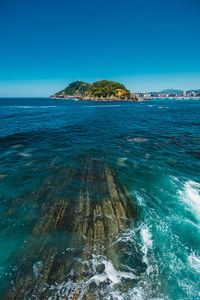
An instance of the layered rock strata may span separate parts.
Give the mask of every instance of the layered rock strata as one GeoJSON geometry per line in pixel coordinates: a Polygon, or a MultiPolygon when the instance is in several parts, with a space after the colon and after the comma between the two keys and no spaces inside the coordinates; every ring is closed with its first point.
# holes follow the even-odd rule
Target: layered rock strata
{"type": "MultiPolygon", "coordinates": [[[[34,202],[41,206],[41,214],[24,246],[17,255],[16,260],[17,270],[12,288],[11,287],[4,297],[5,300],[13,299],[17,300],[28,299],[102,299],[93,277],[104,272],[105,266],[102,261],[111,261],[115,269],[119,270],[120,260],[117,240],[130,223],[138,220],[138,214],[135,202],[121,183],[115,173],[102,158],[88,157],[79,161],[78,157],[76,163],[69,168],[57,169],[53,164],[52,173],[43,183],[40,190],[34,196],[34,202]],[[95,257],[96,264],[91,265],[95,257]],[[87,286],[82,287],[87,280],[87,286]],[[42,200],[45,195],[45,201],[42,200]]],[[[105,287],[110,283],[104,282],[105,287]]],[[[23,201],[27,201],[27,195],[23,201]]]]}

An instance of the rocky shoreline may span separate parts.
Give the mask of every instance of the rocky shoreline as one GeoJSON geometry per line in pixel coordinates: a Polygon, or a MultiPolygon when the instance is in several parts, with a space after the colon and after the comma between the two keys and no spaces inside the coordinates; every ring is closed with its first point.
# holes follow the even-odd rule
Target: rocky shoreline
{"type": "Polygon", "coordinates": [[[52,99],[76,99],[76,100],[82,97],[79,96],[75,96],[77,95],[72,96],[68,95],[62,96],[58,96],[54,95],[47,98],[52,99]]]}
{"type": "Polygon", "coordinates": [[[100,97],[93,97],[85,96],[83,97],[81,99],[81,97],[76,100],[81,101],[143,101],[142,99],[134,98],[126,98],[122,99],[115,97],[106,97],[108,98],[100,97]]]}
{"type": "Polygon", "coordinates": [[[62,96],[60,97],[56,96],[52,96],[48,98],[51,99],[73,99],[79,101],[102,101],[106,102],[111,101],[139,101],[150,100],[152,99],[143,99],[135,97],[136,98],[130,98],[120,99],[116,97],[102,98],[104,97],[92,97],[86,96],[82,97],[78,96],[62,96]]]}

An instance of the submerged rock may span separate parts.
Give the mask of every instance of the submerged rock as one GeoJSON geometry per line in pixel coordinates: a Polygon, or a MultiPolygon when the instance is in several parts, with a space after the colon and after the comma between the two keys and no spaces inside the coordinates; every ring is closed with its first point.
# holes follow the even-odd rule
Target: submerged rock
{"type": "MultiPolygon", "coordinates": [[[[46,179],[38,193],[34,195],[37,199],[47,191],[48,195],[47,200],[43,202],[41,216],[32,230],[30,238],[19,252],[16,261],[18,266],[16,274],[14,288],[7,292],[4,299],[48,299],[52,297],[56,299],[97,299],[100,295],[99,283],[110,284],[110,280],[115,276],[113,284],[119,283],[118,275],[109,275],[109,263],[115,271],[120,269],[120,260],[117,240],[119,236],[130,223],[138,219],[138,212],[135,203],[112,169],[106,163],[103,159],[86,158],[80,161],[78,168],[61,169],[60,173],[52,172],[51,176],[46,179]],[[107,283],[108,276],[112,277],[107,283]]],[[[52,169],[57,168],[54,163],[52,169]]],[[[126,276],[120,273],[122,277],[126,276]]]]}
{"type": "Polygon", "coordinates": [[[105,265],[102,263],[98,265],[96,269],[99,274],[103,273],[105,269],[105,265]]]}

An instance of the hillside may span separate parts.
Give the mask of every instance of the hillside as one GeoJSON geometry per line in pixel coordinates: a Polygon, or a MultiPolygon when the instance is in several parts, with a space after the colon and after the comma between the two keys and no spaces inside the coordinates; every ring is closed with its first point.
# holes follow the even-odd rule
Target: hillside
{"type": "Polygon", "coordinates": [[[89,86],[83,97],[79,100],[91,100],[95,101],[102,100],[130,100],[132,97],[132,100],[136,100],[128,89],[122,84],[113,81],[101,80],[103,81],[98,81],[89,86]]]}
{"type": "Polygon", "coordinates": [[[150,92],[146,92],[149,94],[153,94],[168,93],[175,93],[180,94],[178,93],[183,93],[183,91],[182,90],[170,89],[165,89],[165,90],[150,92]]]}
{"type": "Polygon", "coordinates": [[[160,93],[178,93],[176,94],[180,93],[184,93],[183,92],[182,90],[170,89],[166,89],[159,92],[160,93]]]}
{"type": "Polygon", "coordinates": [[[80,97],[84,95],[84,94],[87,90],[90,85],[89,83],[86,83],[82,81],[77,81],[70,83],[66,88],[58,92],[52,96],[50,97],[53,98],[65,98],[80,97]]]}

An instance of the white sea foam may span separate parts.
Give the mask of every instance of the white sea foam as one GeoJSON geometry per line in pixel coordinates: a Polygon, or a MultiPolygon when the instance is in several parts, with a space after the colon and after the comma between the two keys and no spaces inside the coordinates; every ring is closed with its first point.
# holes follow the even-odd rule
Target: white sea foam
{"type": "Polygon", "coordinates": [[[90,108],[97,107],[99,108],[104,107],[118,107],[122,105],[88,105],[84,107],[92,107],[90,108]]]}
{"type": "MultiPolygon", "coordinates": [[[[83,265],[83,269],[87,269],[89,275],[85,276],[81,281],[77,282],[72,279],[75,273],[72,269],[65,282],[59,283],[61,284],[55,283],[47,287],[44,289],[51,291],[51,297],[48,297],[49,300],[62,299],[65,297],[70,300],[75,298],[76,296],[78,300],[83,300],[88,291],[92,289],[94,291],[96,299],[117,300],[147,300],[159,300],[164,299],[159,295],[155,299],[151,283],[152,281],[155,286],[156,277],[152,276],[153,269],[152,265],[152,261],[147,262],[148,266],[146,271],[138,276],[137,270],[125,265],[120,264],[124,271],[117,270],[112,262],[104,256],[98,255],[92,255],[91,259],[86,261],[80,260],[78,261],[83,265]],[[121,290],[119,286],[124,286],[127,279],[129,283],[131,279],[136,283],[131,287],[127,286],[127,290],[121,290]],[[152,268],[152,272],[148,272],[148,268],[152,268]],[[99,267],[101,267],[101,271],[99,271],[99,267]]],[[[151,232],[151,228],[149,228],[145,225],[140,225],[139,227],[129,230],[122,235],[117,241],[128,241],[133,242],[140,232],[142,245],[146,247],[145,254],[147,258],[147,252],[151,249],[153,245],[151,232]]]]}
{"type": "Polygon", "coordinates": [[[9,148],[17,149],[23,147],[23,145],[21,144],[17,144],[12,146],[9,148]]]}
{"type": "Polygon", "coordinates": [[[139,206],[144,206],[145,204],[144,198],[138,193],[134,191],[132,192],[134,193],[132,193],[135,198],[137,199],[137,204],[138,202],[139,206]]]}
{"type": "Polygon", "coordinates": [[[137,278],[133,273],[129,272],[124,272],[118,271],[114,268],[113,264],[109,261],[105,261],[105,259],[103,262],[105,266],[105,273],[108,279],[110,279],[112,283],[116,284],[120,282],[122,278],[126,278],[135,279],[137,278]]]}
{"type": "Polygon", "coordinates": [[[189,263],[192,268],[197,272],[200,273],[200,256],[199,258],[196,254],[195,256],[195,253],[192,253],[188,258],[189,263]]]}
{"type": "Polygon", "coordinates": [[[2,108],[31,108],[31,106],[16,106],[18,105],[13,106],[7,105],[9,106],[2,106],[2,108]]]}
{"type": "Polygon", "coordinates": [[[150,248],[152,248],[152,235],[148,227],[144,225],[143,227],[142,225],[141,232],[141,236],[143,244],[147,249],[150,248]]]}
{"type": "MultiPolygon", "coordinates": [[[[140,224],[140,225],[129,230],[122,235],[118,240],[127,244],[140,244],[141,247],[137,250],[142,252],[142,261],[145,263],[146,267],[145,271],[138,278],[138,284],[136,285],[134,294],[134,296],[137,290],[137,297],[134,299],[146,299],[151,299],[150,291],[152,291],[152,285],[150,284],[154,284],[157,282],[158,286],[160,284],[158,280],[158,267],[156,263],[156,260],[153,253],[153,242],[151,230],[151,227],[146,224],[140,224]],[[141,289],[140,282],[144,288],[145,289],[141,289]]],[[[135,275],[138,270],[130,269],[135,275]]],[[[120,265],[125,268],[129,270],[129,268],[123,265],[120,265]]]]}
{"type": "Polygon", "coordinates": [[[185,222],[188,222],[186,223],[190,224],[195,227],[199,229],[200,229],[200,226],[191,221],[192,220],[186,219],[185,222]]]}
{"type": "Polygon", "coordinates": [[[22,106],[18,105],[20,106],[1,106],[4,108],[22,108],[26,109],[37,108],[54,108],[58,106],[24,106],[20,105],[22,106]]]}
{"type": "Polygon", "coordinates": [[[56,108],[58,106],[37,106],[37,108],[56,108]]]}
{"type": "MultiPolygon", "coordinates": [[[[137,279],[137,277],[131,270],[131,269],[126,272],[118,271],[114,266],[111,261],[107,260],[105,257],[98,255],[93,255],[91,261],[81,262],[89,267],[89,272],[92,276],[86,277],[77,283],[70,279],[60,284],[53,284],[45,288],[52,292],[53,290],[54,296],[47,298],[52,300],[56,297],[61,297],[65,296],[68,299],[74,299],[74,294],[79,295],[78,298],[80,300],[84,298],[90,288],[91,284],[97,287],[97,293],[101,295],[100,299],[119,299],[119,300],[127,298],[128,299],[132,299],[119,291],[116,287],[122,280],[127,279],[137,279]],[[103,266],[102,272],[98,272],[98,268],[99,264],[103,266]],[[104,282],[108,282],[108,284],[102,288],[101,286],[104,282]]],[[[68,278],[70,278],[70,275],[73,275],[73,269],[71,271],[68,278]]],[[[141,298],[134,298],[139,300],[141,298]]]]}
{"type": "Polygon", "coordinates": [[[151,248],[152,249],[153,242],[152,241],[152,235],[148,227],[144,225],[143,225],[141,229],[141,238],[143,246],[142,245],[143,258],[143,262],[147,265],[147,269],[146,272],[148,276],[153,272],[153,268],[151,264],[149,262],[148,256],[148,252],[151,248]]]}
{"type": "Polygon", "coordinates": [[[190,180],[185,183],[183,191],[179,190],[179,194],[181,195],[181,199],[185,202],[190,209],[193,214],[199,221],[200,219],[200,184],[191,180],[190,180]]]}
{"type": "Polygon", "coordinates": [[[42,264],[42,263],[43,262],[40,261],[36,262],[33,266],[33,271],[36,278],[39,276],[39,270],[42,264]]]}

